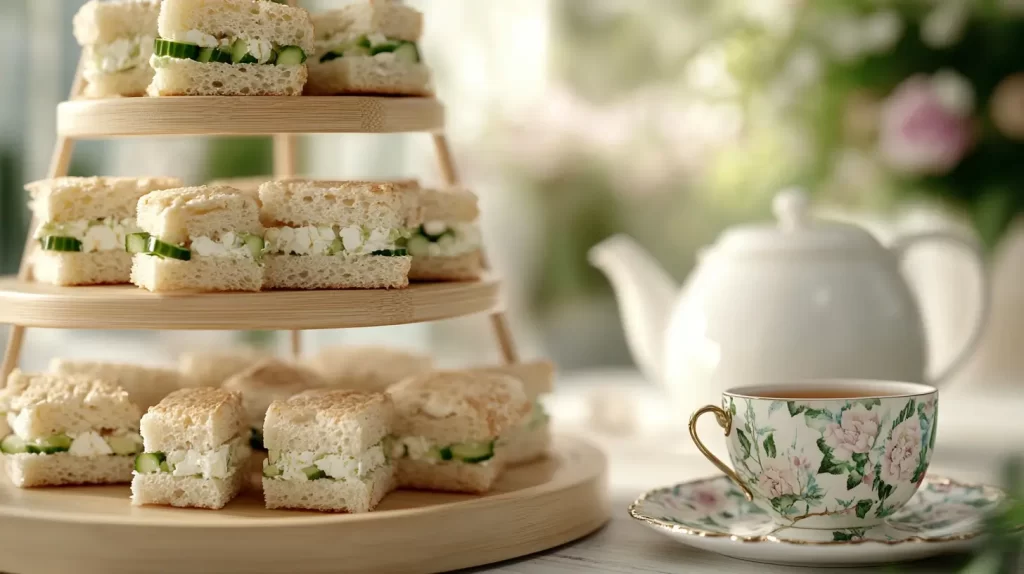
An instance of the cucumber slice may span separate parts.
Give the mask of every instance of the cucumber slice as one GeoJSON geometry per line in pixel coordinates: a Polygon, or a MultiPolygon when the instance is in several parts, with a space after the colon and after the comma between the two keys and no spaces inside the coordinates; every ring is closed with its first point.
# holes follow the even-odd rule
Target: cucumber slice
{"type": "Polygon", "coordinates": [[[479,463],[491,459],[494,455],[494,441],[483,443],[465,443],[453,445],[450,448],[453,457],[467,463],[479,463]]]}
{"type": "Polygon", "coordinates": [[[224,63],[232,63],[232,56],[230,52],[224,51],[217,48],[206,47],[201,49],[196,59],[197,61],[205,63],[213,62],[224,63]]]}
{"type": "Polygon", "coordinates": [[[257,260],[261,260],[265,246],[265,242],[263,238],[257,235],[246,233],[240,233],[238,236],[249,251],[253,258],[257,260]]]}
{"type": "Polygon", "coordinates": [[[164,242],[154,237],[150,237],[147,242],[147,253],[159,257],[187,261],[191,260],[191,253],[189,249],[164,242]]]}
{"type": "Polygon", "coordinates": [[[452,460],[453,454],[449,447],[444,447],[437,450],[438,456],[441,460],[446,460],[444,461],[452,460]]]}
{"type": "Polygon", "coordinates": [[[143,474],[149,474],[168,471],[165,454],[161,452],[147,453],[144,452],[136,455],[134,467],[136,472],[143,474]]]}
{"type": "Polygon", "coordinates": [[[368,50],[373,46],[369,39],[367,35],[362,35],[355,41],[355,46],[366,48],[368,50]]]}
{"type": "Polygon", "coordinates": [[[407,243],[407,251],[414,256],[424,256],[429,254],[429,250],[430,240],[421,235],[417,234],[409,239],[407,243]]]}
{"type": "Polygon", "coordinates": [[[370,48],[371,55],[376,55],[380,53],[389,53],[394,52],[402,45],[401,42],[393,41],[389,41],[384,43],[375,45],[370,48]]]}
{"type": "Polygon", "coordinates": [[[154,54],[157,56],[165,56],[183,59],[198,59],[201,50],[198,45],[173,41],[160,38],[156,38],[154,42],[154,54]]]}
{"type": "Polygon", "coordinates": [[[397,47],[394,51],[395,59],[400,62],[411,64],[419,63],[421,60],[418,48],[415,43],[406,42],[397,47]]]}
{"type": "Polygon", "coordinates": [[[15,434],[10,434],[0,441],[0,451],[8,454],[27,453],[27,446],[26,442],[15,434]]]}
{"type": "Polygon", "coordinates": [[[371,252],[371,255],[382,256],[408,256],[408,249],[388,249],[386,250],[379,250],[371,252]]]}
{"type": "Polygon", "coordinates": [[[148,249],[147,247],[150,236],[149,233],[142,232],[130,234],[125,237],[125,248],[127,252],[134,254],[143,253],[147,253],[148,249]]]}
{"type": "Polygon", "coordinates": [[[302,471],[306,476],[308,480],[316,480],[326,478],[326,473],[314,465],[302,469],[302,471]]]}
{"type": "Polygon", "coordinates": [[[346,48],[343,53],[345,57],[357,57],[368,56],[372,55],[371,50],[368,46],[357,45],[353,45],[346,48]]]}
{"type": "Polygon", "coordinates": [[[162,472],[171,473],[172,471],[169,465],[166,461],[162,461],[159,466],[160,472],[162,472]]]}
{"type": "Polygon", "coordinates": [[[123,456],[138,454],[142,449],[142,445],[128,436],[111,436],[106,438],[107,443],[115,454],[123,456]]]}
{"type": "Polygon", "coordinates": [[[262,431],[256,428],[252,428],[250,436],[250,445],[252,449],[257,450],[264,450],[263,435],[262,431]]]}
{"type": "Polygon", "coordinates": [[[82,251],[82,242],[74,237],[52,236],[47,236],[41,239],[42,248],[47,251],[70,252],[78,252],[82,251]]]}
{"type": "Polygon", "coordinates": [[[239,39],[231,45],[231,54],[232,62],[236,64],[256,63],[257,61],[255,57],[251,56],[248,52],[248,44],[245,40],[239,39]]]}
{"type": "Polygon", "coordinates": [[[59,433],[48,437],[40,441],[33,445],[29,445],[29,452],[35,450],[43,454],[53,454],[59,452],[64,452],[69,450],[73,440],[67,435],[63,433],[59,433]]]}
{"type": "Polygon", "coordinates": [[[275,465],[267,463],[263,470],[263,476],[270,478],[273,478],[281,475],[282,473],[281,469],[275,465]]]}
{"type": "Polygon", "coordinates": [[[344,57],[342,52],[331,51],[322,56],[319,61],[322,63],[344,57]]]}
{"type": "Polygon", "coordinates": [[[295,66],[303,64],[307,59],[305,52],[297,46],[286,46],[279,51],[276,60],[276,64],[280,66],[295,66]]]}
{"type": "Polygon", "coordinates": [[[344,246],[341,238],[334,239],[329,247],[329,254],[333,255],[344,251],[344,246]]]}

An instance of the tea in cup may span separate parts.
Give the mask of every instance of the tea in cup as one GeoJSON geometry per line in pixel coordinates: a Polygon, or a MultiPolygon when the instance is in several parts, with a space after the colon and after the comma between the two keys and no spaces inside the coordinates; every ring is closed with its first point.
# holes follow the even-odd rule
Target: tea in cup
{"type": "Polygon", "coordinates": [[[824,380],[800,383],[739,387],[723,392],[722,407],[710,405],[698,409],[689,420],[690,435],[702,453],[731,478],[752,501],[783,525],[810,528],[839,528],[864,527],[877,524],[906,505],[923,481],[935,445],[937,390],[925,384],[854,380],[824,380]],[[713,412],[719,425],[725,430],[732,469],[706,449],[697,434],[696,423],[700,415],[713,412]]]}

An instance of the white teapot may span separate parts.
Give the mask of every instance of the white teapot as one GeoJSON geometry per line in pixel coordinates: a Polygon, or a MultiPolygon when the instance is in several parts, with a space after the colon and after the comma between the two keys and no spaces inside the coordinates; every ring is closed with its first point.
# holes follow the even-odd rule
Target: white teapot
{"type": "Polygon", "coordinates": [[[701,405],[718,403],[721,392],[732,386],[805,379],[850,378],[940,383],[962,365],[976,346],[988,314],[990,288],[979,246],[955,235],[939,232],[903,236],[887,248],[861,227],[809,218],[807,197],[801,190],[788,190],[776,195],[773,206],[778,223],[746,225],[726,230],[714,246],[701,252],[698,265],[682,289],[633,239],[619,234],[592,248],[589,261],[607,275],[615,290],[632,355],[648,379],[661,382],[674,399],[683,419],[701,405]],[[926,373],[927,349],[923,324],[917,305],[900,270],[900,262],[909,248],[932,240],[962,247],[975,261],[981,280],[981,298],[973,328],[958,355],[934,373],[926,373]]]}

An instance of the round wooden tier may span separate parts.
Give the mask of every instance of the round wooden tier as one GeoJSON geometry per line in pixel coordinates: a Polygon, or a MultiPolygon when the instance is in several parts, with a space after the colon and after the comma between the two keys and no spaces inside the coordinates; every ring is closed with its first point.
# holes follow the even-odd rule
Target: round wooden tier
{"type": "Polygon", "coordinates": [[[220,511],[130,506],[128,486],[70,487],[18,490],[6,484],[0,488],[0,526],[5,550],[0,555],[0,571],[27,574],[57,572],[95,573],[200,572],[247,573],[433,572],[481,565],[527,555],[569,542],[595,531],[608,520],[610,510],[606,495],[606,459],[600,451],[578,438],[556,437],[552,455],[543,461],[508,469],[491,493],[480,496],[424,492],[398,491],[387,496],[375,511],[361,515],[265,510],[256,474],[245,492],[220,511]]]}
{"type": "Polygon", "coordinates": [[[500,306],[499,281],[492,277],[470,282],[413,283],[406,289],[291,291],[270,291],[251,293],[152,293],[131,285],[63,287],[0,277],[0,322],[30,327],[84,329],[163,330],[301,330],[347,328],[404,324],[440,320],[496,310],[500,306]]]}
{"type": "Polygon", "coordinates": [[[332,97],[228,97],[196,96],[192,97],[149,97],[66,101],[57,106],[57,131],[60,136],[79,138],[173,135],[261,135],[295,133],[371,133],[434,132],[444,128],[444,107],[438,100],[431,98],[338,96],[332,97]]]}

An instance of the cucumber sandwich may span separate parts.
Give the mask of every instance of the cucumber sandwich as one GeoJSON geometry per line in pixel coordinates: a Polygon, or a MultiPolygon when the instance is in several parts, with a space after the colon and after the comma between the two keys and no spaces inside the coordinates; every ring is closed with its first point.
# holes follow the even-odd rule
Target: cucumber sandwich
{"type": "Polygon", "coordinates": [[[364,0],[335,10],[313,15],[313,23],[316,33],[316,55],[310,59],[309,81],[306,87],[307,93],[313,95],[365,94],[428,96],[432,94],[430,69],[423,63],[418,45],[423,29],[423,15],[409,6],[386,0],[364,0]]]}
{"type": "Polygon", "coordinates": [[[157,21],[160,8],[160,0],[122,0],[110,1],[90,0],[76,14],[73,21],[74,36],[83,49],[84,64],[82,72],[85,81],[84,96],[92,98],[99,98],[123,96],[143,96],[155,74],[149,62],[157,29],[157,21]]]}
{"type": "Polygon", "coordinates": [[[272,2],[251,0],[164,0],[159,16],[158,37],[154,40],[151,64],[156,74],[148,90],[150,96],[245,95],[301,95],[308,75],[306,61],[314,49],[312,25],[306,10],[272,2]]]}
{"type": "Polygon", "coordinates": [[[33,236],[39,244],[31,258],[35,280],[58,285],[81,285],[129,283],[132,256],[124,251],[125,237],[138,231],[136,220],[136,206],[140,198],[151,191],[181,186],[181,182],[172,178],[148,178],[67,177],[34,182],[25,186],[31,197],[29,206],[40,223],[33,236]]]}
{"type": "Polygon", "coordinates": [[[131,488],[133,505],[164,505],[220,509],[238,494],[245,479],[245,469],[250,453],[248,427],[245,422],[241,399],[238,394],[219,389],[202,387],[181,389],[169,395],[143,415],[140,423],[145,450],[135,457],[131,488]]]}
{"type": "Polygon", "coordinates": [[[219,387],[231,377],[247,369],[262,358],[265,354],[252,347],[235,347],[237,348],[219,349],[204,351],[191,351],[180,354],[178,360],[178,370],[187,386],[202,386],[219,387]]]}
{"type": "Polygon", "coordinates": [[[143,197],[138,204],[138,224],[142,231],[126,237],[125,248],[134,255],[131,273],[132,283],[152,291],[194,290],[199,291],[259,291],[262,283],[263,229],[259,220],[259,203],[254,197],[232,188],[204,186],[157,191],[143,197]]]}
{"type": "Polygon", "coordinates": [[[407,379],[387,389],[396,406],[396,428],[392,454],[397,462],[399,487],[459,492],[482,493],[489,491],[499,477],[507,461],[502,437],[524,421],[532,407],[519,380],[506,375],[471,371],[435,371],[407,379]]]}
{"type": "Polygon", "coordinates": [[[58,358],[51,359],[49,371],[61,375],[81,376],[114,382],[128,393],[130,400],[141,409],[145,410],[157,404],[166,396],[182,386],[182,378],[177,370],[139,365],[58,358]]]}
{"type": "Polygon", "coordinates": [[[469,190],[454,189],[450,190],[422,190],[419,195],[424,222],[413,234],[408,241],[408,250],[413,259],[410,275],[411,280],[443,281],[448,280],[477,280],[482,273],[483,263],[480,228],[478,222],[479,213],[477,197],[469,190]]]}
{"type": "Polygon", "coordinates": [[[353,513],[371,511],[394,486],[394,469],[389,455],[394,409],[391,399],[385,394],[322,389],[308,391],[284,400],[274,400],[267,412],[264,427],[264,440],[269,456],[264,462],[262,484],[267,508],[290,508],[353,513]]]}
{"type": "Polygon", "coordinates": [[[142,450],[142,440],[139,434],[139,410],[130,400],[128,394],[114,383],[86,377],[24,373],[15,369],[0,396],[0,456],[8,477],[16,487],[52,486],[76,484],[104,484],[130,482],[134,456],[142,450]]]}
{"type": "Polygon", "coordinates": [[[401,288],[408,286],[408,273],[411,263],[405,244],[411,228],[421,223],[413,189],[406,186],[388,183],[287,180],[266,183],[260,187],[262,216],[267,223],[264,288],[277,289],[401,288]]]}
{"type": "Polygon", "coordinates": [[[241,394],[246,417],[251,430],[250,445],[255,449],[263,449],[263,428],[265,416],[270,405],[274,400],[285,399],[308,389],[325,387],[326,383],[317,373],[306,367],[275,358],[265,358],[227,379],[222,385],[223,389],[241,394]]]}
{"type": "Polygon", "coordinates": [[[554,367],[551,361],[538,361],[491,367],[473,368],[473,372],[507,375],[515,378],[522,383],[525,394],[531,402],[529,413],[520,423],[503,435],[499,442],[502,446],[506,462],[511,465],[529,462],[542,457],[548,452],[551,441],[551,434],[548,415],[539,399],[540,395],[550,393],[553,389],[554,367]]]}
{"type": "Polygon", "coordinates": [[[324,347],[304,360],[305,364],[319,373],[333,387],[351,390],[383,392],[391,385],[411,376],[434,370],[434,362],[432,357],[426,354],[383,346],[342,345],[324,347]]]}

